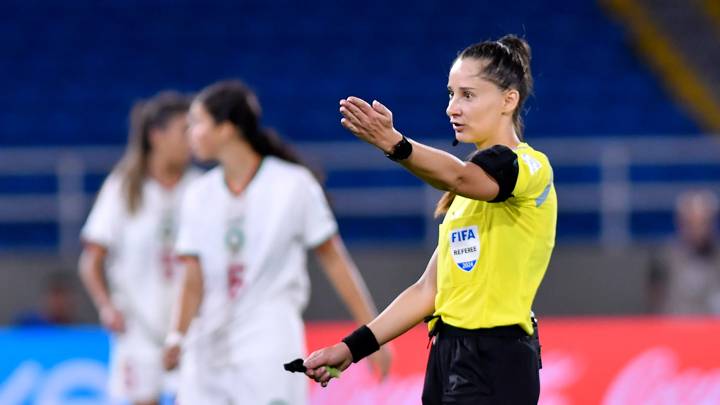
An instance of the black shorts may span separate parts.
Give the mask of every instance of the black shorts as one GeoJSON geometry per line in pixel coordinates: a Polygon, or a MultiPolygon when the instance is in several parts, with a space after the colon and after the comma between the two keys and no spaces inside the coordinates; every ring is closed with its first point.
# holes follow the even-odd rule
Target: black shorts
{"type": "Polygon", "coordinates": [[[438,320],[437,335],[429,356],[421,402],[425,405],[447,404],[500,405],[537,405],[540,391],[539,374],[540,363],[538,334],[529,337],[519,326],[510,326],[487,329],[468,330],[450,326],[438,320]]]}

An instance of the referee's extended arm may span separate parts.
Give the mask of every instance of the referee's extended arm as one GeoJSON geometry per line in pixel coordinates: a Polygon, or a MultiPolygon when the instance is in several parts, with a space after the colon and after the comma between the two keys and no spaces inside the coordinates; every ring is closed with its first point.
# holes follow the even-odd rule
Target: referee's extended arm
{"type": "MultiPolygon", "coordinates": [[[[479,166],[470,162],[464,162],[449,153],[409,140],[413,147],[411,156],[398,162],[415,175],[435,188],[475,200],[492,201],[498,194],[500,189],[498,183],[479,166]]],[[[356,97],[350,97],[340,101],[340,111],[344,117],[341,122],[343,126],[360,138],[388,153],[404,136],[393,128],[392,112],[379,102],[374,101],[372,105],[356,97]]]]}

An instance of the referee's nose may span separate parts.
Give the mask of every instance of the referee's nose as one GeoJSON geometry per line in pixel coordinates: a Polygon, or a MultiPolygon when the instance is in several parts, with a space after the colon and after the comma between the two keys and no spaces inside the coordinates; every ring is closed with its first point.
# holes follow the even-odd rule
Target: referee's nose
{"type": "Polygon", "coordinates": [[[457,105],[457,104],[454,97],[448,101],[448,106],[446,109],[446,113],[449,118],[451,118],[459,116],[461,112],[457,105]]]}

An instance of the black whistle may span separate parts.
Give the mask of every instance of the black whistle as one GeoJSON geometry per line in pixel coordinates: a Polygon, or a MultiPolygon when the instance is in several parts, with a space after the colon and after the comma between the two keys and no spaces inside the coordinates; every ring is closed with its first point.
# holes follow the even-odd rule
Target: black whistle
{"type": "Polygon", "coordinates": [[[288,363],[284,364],[284,368],[286,371],[293,372],[297,372],[304,373],[306,372],[306,368],[303,364],[303,360],[301,359],[296,359],[288,363]]]}

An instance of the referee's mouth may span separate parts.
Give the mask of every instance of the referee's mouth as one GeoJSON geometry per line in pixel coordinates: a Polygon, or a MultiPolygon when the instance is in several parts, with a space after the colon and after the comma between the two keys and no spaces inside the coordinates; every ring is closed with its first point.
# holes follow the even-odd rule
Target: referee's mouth
{"type": "Polygon", "coordinates": [[[454,122],[451,122],[452,125],[455,132],[462,132],[465,126],[466,125],[454,122]]]}

